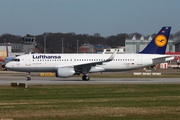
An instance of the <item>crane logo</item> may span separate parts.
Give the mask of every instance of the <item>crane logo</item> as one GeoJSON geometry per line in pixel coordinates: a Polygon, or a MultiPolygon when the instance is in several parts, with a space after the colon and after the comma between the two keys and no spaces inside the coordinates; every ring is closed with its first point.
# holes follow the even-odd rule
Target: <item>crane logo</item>
{"type": "Polygon", "coordinates": [[[160,35],[156,36],[155,40],[155,44],[159,47],[164,47],[165,46],[167,42],[167,38],[163,35],[160,35]]]}

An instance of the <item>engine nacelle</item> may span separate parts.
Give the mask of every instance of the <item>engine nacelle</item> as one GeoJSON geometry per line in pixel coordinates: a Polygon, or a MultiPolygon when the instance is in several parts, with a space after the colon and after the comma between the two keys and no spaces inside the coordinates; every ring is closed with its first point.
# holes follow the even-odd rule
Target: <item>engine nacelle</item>
{"type": "Polygon", "coordinates": [[[63,78],[72,77],[75,73],[74,68],[58,68],[56,72],[56,77],[59,77],[63,78]]]}

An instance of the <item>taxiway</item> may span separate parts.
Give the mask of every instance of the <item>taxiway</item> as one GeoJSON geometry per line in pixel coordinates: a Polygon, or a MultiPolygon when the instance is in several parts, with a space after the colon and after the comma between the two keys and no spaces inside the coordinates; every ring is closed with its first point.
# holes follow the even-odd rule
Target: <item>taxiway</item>
{"type": "Polygon", "coordinates": [[[89,81],[82,81],[80,76],[68,78],[64,78],[48,77],[41,77],[36,74],[37,75],[32,76],[32,80],[30,81],[26,81],[25,74],[26,73],[20,74],[13,73],[9,73],[7,74],[0,74],[0,85],[11,85],[12,82],[21,83],[26,83],[29,85],[54,85],[71,84],[180,84],[180,79],[178,78],[97,78],[91,77],[91,80],[89,81]]]}

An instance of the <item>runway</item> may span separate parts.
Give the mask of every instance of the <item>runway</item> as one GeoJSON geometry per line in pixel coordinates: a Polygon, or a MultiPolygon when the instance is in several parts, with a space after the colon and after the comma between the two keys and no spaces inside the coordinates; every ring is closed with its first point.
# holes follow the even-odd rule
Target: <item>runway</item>
{"type": "Polygon", "coordinates": [[[32,80],[30,81],[26,81],[26,74],[12,74],[10,73],[6,74],[2,74],[1,72],[0,77],[0,85],[11,85],[12,82],[22,83],[26,83],[29,85],[57,85],[74,84],[180,84],[180,79],[178,78],[97,78],[91,77],[90,81],[83,81],[81,80],[81,76],[77,77],[65,78],[47,77],[41,77],[36,74],[37,75],[32,76],[32,80]]]}

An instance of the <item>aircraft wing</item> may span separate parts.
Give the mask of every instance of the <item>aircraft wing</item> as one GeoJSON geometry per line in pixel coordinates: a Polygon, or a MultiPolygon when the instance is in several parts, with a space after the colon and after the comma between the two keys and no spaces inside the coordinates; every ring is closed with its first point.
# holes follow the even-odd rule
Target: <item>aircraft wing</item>
{"type": "Polygon", "coordinates": [[[58,65],[54,67],[59,68],[72,67],[76,67],[80,66],[78,67],[83,66],[91,66],[102,65],[103,61],[97,61],[99,62],[94,62],[80,63],[73,64],[63,65],[58,65]]]}
{"type": "Polygon", "coordinates": [[[118,49],[112,54],[111,55],[108,59],[102,61],[98,61],[88,62],[88,61],[83,63],[79,63],[64,65],[57,65],[56,68],[62,67],[60,68],[67,67],[89,67],[99,65],[101,65],[105,62],[109,62],[113,60],[118,51],[118,49]]]}

